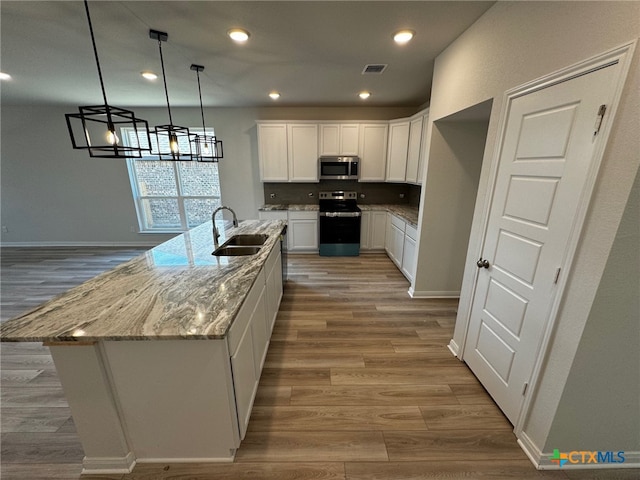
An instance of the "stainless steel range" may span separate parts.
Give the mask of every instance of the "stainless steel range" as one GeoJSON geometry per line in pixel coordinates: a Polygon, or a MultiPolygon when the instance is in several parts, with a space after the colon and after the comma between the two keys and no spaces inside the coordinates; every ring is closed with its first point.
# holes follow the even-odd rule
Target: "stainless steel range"
{"type": "Polygon", "coordinates": [[[324,256],[358,256],[360,248],[361,210],[357,205],[357,192],[333,191],[335,192],[319,192],[319,255],[324,256]]]}

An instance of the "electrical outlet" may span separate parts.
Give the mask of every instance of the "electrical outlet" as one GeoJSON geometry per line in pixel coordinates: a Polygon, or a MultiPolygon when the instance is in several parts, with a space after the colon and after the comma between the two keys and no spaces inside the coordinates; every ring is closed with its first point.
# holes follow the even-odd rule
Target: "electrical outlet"
{"type": "Polygon", "coordinates": [[[8,227],[4,225],[1,227],[2,233],[8,233],[8,227]]]}
{"type": "Polygon", "coordinates": [[[130,226],[130,232],[132,233],[136,233],[136,229],[135,226],[130,226]]]}
{"type": "Polygon", "coordinates": [[[272,199],[276,198],[276,193],[270,193],[270,198],[272,199]]]}
{"type": "Polygon", "coordinates": [[[399,196],[400,199],[404,199],[405,198],[405,194],[404,193],[400,193],[399,196]]]}

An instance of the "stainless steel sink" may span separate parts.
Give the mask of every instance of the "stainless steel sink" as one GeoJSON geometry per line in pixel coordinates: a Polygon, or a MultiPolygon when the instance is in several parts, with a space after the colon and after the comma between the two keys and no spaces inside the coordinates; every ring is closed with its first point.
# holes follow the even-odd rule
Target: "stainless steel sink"
{"type": "Polygon", "coordinates": [[[223,245],[214,251],[212,255],[221,256],[244,256],[253,255],[259,252],[261,247],[257,246],[235,246],[223,245]]]}
{"type": "Polygon", "coordinates": [[[239,234],[232,237],[223,244],[223,246],[260,246],[264,244],[268,238],[268,235],[262,234],[239,234]]]}

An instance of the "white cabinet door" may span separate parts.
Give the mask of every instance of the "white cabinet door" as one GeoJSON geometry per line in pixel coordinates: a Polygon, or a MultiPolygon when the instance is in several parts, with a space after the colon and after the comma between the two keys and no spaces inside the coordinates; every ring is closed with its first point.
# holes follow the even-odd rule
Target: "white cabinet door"
{"type": "Polygon", "coordinates": [[[389,124],[389,139],[387,161],[386,182],[405,182],[406,174],[410,124],[408,120],[389,124]]]}
{"type": "Polygon", "coordinates": [[[268,273],[266,283],[267,318],[267,324],[269,335],[273,329],[279,308],[283,292],[282,273],[282,256],[277,246],[276,249],[270,254],[270,258],[267,262],[268,273]],[[275,254],[273,262],[271,259],[275,254]]]}
{"type": "Polygon", "coordinates": [[[262,285],[262,291],[258,299],[251,321],[251,329],[253,341],[255,376],[257,380],[259,380],[266,355],[271,333],[271,331],[267,324],[267,317],[266,290],[265,285],[262,285]]]}
{"type": "Polygon", "coordinates": [[[318,124],[287,124],[289,181],[294,182],[318,182],[318,124]]]}
{"type": "Polygon", "coordinates": [[[313,212],[289,211],[288,234],[288,250],[293,252],[300,251],[305,251],[309,252],[318,251],[319,247],[318,230],[318,212],[313,212]]]}
{"type": "Polygon", "coordinates": [[[340,124],[320,124],[320,155],[340,155],[340,124]]]}
{"type": "Polygon", "coordinates": [[[415,275],[417,255],[416,254],[417,250],[416,245],[416,239],[417,237],[415,229],[407,224],[404,239],[403,253],[402,262],[402,266],[401,270],[407,279],[411,282],[413,281],[415,275]]]}
{"type": "Polygon", "coordinates": [[[320,124],[320,139],[319,143],[320,147],[320,155],[359,155],[359,136],[360,128],[359,124],[320,124]]]}
{"type": "Polygon", "coordinates": [[[387,225],[387,231],[385,248],[388,255],[398,268],[402,269],[402,262],[404,243],[405,232],[404,229],[404,222],[394,215],[388,214],[387,225]]]}
{"type": "Polygon", "coordinates": [[[388,124],[360,124],[359,146],[360,158],[360,172],[359,181],[364,182],[385,182],[387,157],[387,148],[388,124]]]}
{"type": "Polygon", "coordinates": [[[340,127],[340,148],[339,150],[341,155],[359,155],[359,138],[360,128],[359,124],[342,124],[340,127]]]}
{"type": "Polygon", "coordinates": [[[361,217],[361,225],[360,248],[361,250],[365,250],[370,248],[370,222],[371,212],[367,211],[363,211],[361,217]]]}
{"type": "Polygon", "coordinates": [[[412,119],[410,123],[406,173],[406,182],[415,184],[418,183],[418,178],[421,142],[422,133],[423,117],[421,114],[419,117],[412,119]]]}
{"type": "Polygon", "coordinates": [[[381,250],[385,248],[386,225],[387,219],[387,213],[384,211],[372,211],[370,214],[370,223],[369,246],[370,249],[379,249],[381,250]]]}
{"type": "Polygon", "coordinates": [[[246,432],[259,379],[256,375],[252,329],[250,325],[245,331],[231,360],[236,406],[241,439],[244,439],[246,432]]]}
{"type": "Polygon", "coordinates": [[[258,135],[260,174],[262,182],[285,182],[289,180],[288,163],[287,124],[258,124],[258,135]]]}

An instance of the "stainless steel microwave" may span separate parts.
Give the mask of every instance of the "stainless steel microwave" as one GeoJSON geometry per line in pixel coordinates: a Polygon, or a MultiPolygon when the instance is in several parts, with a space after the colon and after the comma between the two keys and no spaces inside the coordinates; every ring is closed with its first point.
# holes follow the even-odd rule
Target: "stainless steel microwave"
{"type": "Polygon", "coordinates": [[[355,156],[323,156],[319,158],[319,179],[348,180],[357,180],[359,177],[359,157],[355,156]]]}

